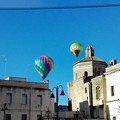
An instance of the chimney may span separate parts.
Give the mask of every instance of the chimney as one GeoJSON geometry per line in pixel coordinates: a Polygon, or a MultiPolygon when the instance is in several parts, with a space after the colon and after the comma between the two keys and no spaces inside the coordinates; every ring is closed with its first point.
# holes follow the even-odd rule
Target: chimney
{"type": "Polygon", "coordinates": [[[110,66],[112,66],[118,63],[117,62],[116,60],[111,60],[110,62],[110,66]]]}

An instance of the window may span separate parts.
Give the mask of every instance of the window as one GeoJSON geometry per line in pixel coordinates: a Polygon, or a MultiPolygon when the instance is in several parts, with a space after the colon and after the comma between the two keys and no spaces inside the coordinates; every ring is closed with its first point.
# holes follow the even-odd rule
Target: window
{"type": "Polygon", "coordinates": [[[26,114],[22,114],[22,119],[20,120],[27,120],[27,115],[26,114]]]}
{"type": "Polygon", "coordinates": [[[0,92],[2,92],[2,87],[0,87],[0,92]]]}
{"type": "Polygon", "coordinates": [[[41,120],[42,119],[42,115],[40,114],[41,115],[37,115],[37,120],[41,120]]]}
{"type": "Polygon", "coordinates": [[[11,93],[7,93],[7,102],[8,104],[12,104],[12,94],[11,93]]]}
{"type": "Polygon", "coordinates": [[[114,86],[111,86],[111,96],[114,96],[114,86]]]}
{"type": "Polygon", "coordinates": [[[114,115],[112,120],[116,120],[116,117],[114,115]]]}
{"type": "Polygon", "coordinates": [[[11,120],[11,114],[6,114],[6,120],[11,120]]]}
{"type": "Polygon", "coordinates": [[[96,88],[96,99],[99,100],[100,98],[100,87],[98,85],[96,88]]]}
{"type": "Polygon", "coordinates": [[[74,114],[74,118],[78,118],[78,114],[74,114]]]}
{"type": "Polygon", "coordinates": [[[84,73],[85,78],[86,77],[88,76],[88,72],[86,70],[84,73]]]}
{"type": "Polygon", "coordinates": [[[37,95],[38,105],[40,105],[41,107],[42,103],[42,95],[37,95]]]}
{"type": "Polygon", "coordinates": [[[7,87],[6,89],[7,91],[11,91],[12,88],[11,87],[7,87]]]}
{"type": "Polygon", "coordinates": [[[22,104],[27,104],[27,94],[22,94],[22,104]]]}
{"type": "Polygon", "coordinates": [[[85,93],[87,93],[87,88],[85,88],[85,93]]]}
{"type": "Polygon", "coordinates": [[[97,71],[97,75],[100,75],[100,71],[97,71]]]}

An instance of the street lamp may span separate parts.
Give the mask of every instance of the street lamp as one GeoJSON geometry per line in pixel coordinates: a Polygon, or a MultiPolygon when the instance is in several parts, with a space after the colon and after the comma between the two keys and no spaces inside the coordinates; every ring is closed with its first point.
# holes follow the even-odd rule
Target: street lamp
{"type": "Polygon", "coordinates": [[[3,120],[6,120],[6,110],[8,110],[7,105],[7,103],[4,103],[2,109],[1,107],[1,111],[4,111],[4,115],[3,120]]]}
{"type": "Polygon", "coordinates": [[[59,89],[61,86],[62,90],[60,94],[61,95],[65,95],[65,93],[64,93],[62,85],[58,85],[60,86],[57,86],[52,89],[52,92],[50,98],[55,98],[54,93],[53,95],[53,90],[56,89],[56,107],[57,115],[56,113],[57,120],[59,120],[59,116],[58,103],[59,98],[58,97],[59,93],[59,89]]]}

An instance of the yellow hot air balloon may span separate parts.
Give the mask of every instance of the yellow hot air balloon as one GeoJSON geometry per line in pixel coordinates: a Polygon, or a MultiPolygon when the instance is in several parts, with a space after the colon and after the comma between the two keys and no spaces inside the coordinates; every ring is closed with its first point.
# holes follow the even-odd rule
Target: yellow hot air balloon
{"type": "Polygon", "coordinates": [[[71,43],[70,50],[74,55],[76,57],[78,57],[80,53],[81,53],[83,48],[81,44],[77,42],[76,42],[72,44],[71,43]]]}

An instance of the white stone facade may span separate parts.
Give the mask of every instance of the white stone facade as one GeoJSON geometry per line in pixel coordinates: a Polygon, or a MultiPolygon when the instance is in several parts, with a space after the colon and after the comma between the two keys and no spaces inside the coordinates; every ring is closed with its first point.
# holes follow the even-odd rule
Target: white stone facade
{"type": "Polygon", "coordinates": [[[8,120],[40,120],[40,118],[46,116],[48,111],[49,111],[49,115],[53,113],[54,111],[54,104],[53,99],[50,98],[50,94],[51,94],[49,87],[49,83],[38,83],[22,81],[10,80],[0,80],[0,108],[3,108],[4,103],[8,104],[7,105],[8,110],[5,111],[6,112],[5,115],[7,116],[4,116],[4,111],[0,111],[0,120],[3,120],[3,117],[6,117],[7,119],[8,120]]]}
{"type": "Polygon", "coordinates": [[[106,72],[105,76],[106,80],[106,89],[107,93],[106,96],[107,100],[106,98],[107,110],[107,116],[108,120],[120,120],[120,63],[115,65],[114,65],[107,68],[106,67],[106,72]]]}

